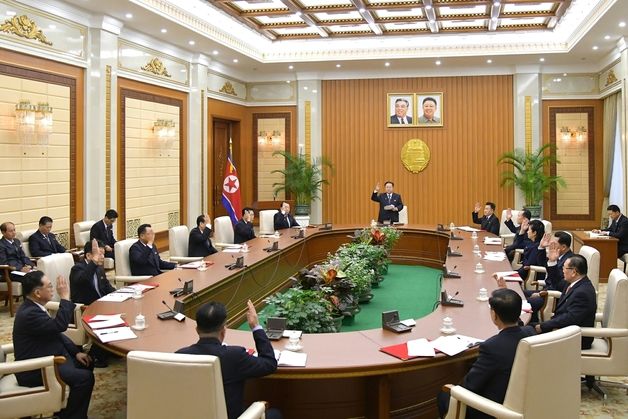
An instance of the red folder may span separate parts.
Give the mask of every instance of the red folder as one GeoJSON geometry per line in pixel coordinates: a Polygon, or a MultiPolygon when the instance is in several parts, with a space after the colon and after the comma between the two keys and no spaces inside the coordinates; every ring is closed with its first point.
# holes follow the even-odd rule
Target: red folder
{"type": "Polygon", "coordinates": [[[393,356],[404,361],[411,359],[418,358],[417,356],[408,356],[408,350],[406,342],[403,343],[380,348],[380,351],[393,356]]]}

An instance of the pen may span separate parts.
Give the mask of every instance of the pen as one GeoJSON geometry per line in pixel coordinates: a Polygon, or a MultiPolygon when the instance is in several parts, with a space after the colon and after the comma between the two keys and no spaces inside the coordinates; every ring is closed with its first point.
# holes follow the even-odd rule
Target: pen
{"type": "Polygon", "coordinates": [[[100,335],[112,334],[120,332],[116,330],[117,331],[111,331],[100,333],[100,335]]]}

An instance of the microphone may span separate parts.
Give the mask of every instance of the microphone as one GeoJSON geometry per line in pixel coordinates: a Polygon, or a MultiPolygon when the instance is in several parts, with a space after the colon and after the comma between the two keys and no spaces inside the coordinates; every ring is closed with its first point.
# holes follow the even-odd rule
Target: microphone
{"type": "Polygon", "coordinates": [[[165,301],[166,300],[162,300],[162,304],[163,304],[170,310],[168,311],[174,312],[174,309],[168,305],[165,301]]]}
{"type": "Polygon", "coordinates": [[[459,273],[455,272],[455,270],[457,267],[457,265],[456,264],[453,268],[453,270],[449,270],[446,266],[447,265],[443,265],[443,274],[444,278],[461,278],[461,276],[459,273]]]}
{"type": "Polygon", "coordinates": [[[449,297],[448,301],[450,301],[454,300],[454,296],[455,298],[459,293],[459,291],[457,291],[454,295],[449,297]]]}
{"type": "Polygon", "coordinates": [[[450,240],[463,240],[463,237],[460,236],[455,234],[453,231],[451,231],[450,236],[450,240]]]}
{"type": "MultiPolygon", "coordinates": [[[[172,290],[168,291],[174,296],[172,297],[177,297],[181,295],[182,295],[183,290],[182,286],[181,288],[176,288],[172,290]]],[[[181,283],[182,283],[182,280],[179,278],[176,279],[181,283]]],[[[164,303],[165,305],[165,302],[164,303]]]]}
{"type": "Polygon", "coordinates": [[[447,256],[452,257],[459,257],[463,256],[461,252],[458,251],[459,247],[459,246],[457,247],[455,251],[453,251],[451,250],[451,246],[448,246],[447,251],[447,256]]]}
{"type": "Polygon", "coordinates": [[[443,306],[459,307],[463,307],[464,305],[463,301],[462,300],[458,300],[453,297],[455,297],[459,294],[458,290],[453,296],[449,296],[446,290],[442,290],[444,291],[441,291],[441,299],[440,304],[443,306]]]}
{"type": "Polygon", "coordinates": [[[164,304],[169,310],[169,311],[158,313],[157,316],[160,320],[164,320],[175,319],[180,322],[184,320],[185,320],[185,315],[181,313],[176,311],[168,305],[165,301],[166,300],[162,300],[162,304],[164,304]]]}

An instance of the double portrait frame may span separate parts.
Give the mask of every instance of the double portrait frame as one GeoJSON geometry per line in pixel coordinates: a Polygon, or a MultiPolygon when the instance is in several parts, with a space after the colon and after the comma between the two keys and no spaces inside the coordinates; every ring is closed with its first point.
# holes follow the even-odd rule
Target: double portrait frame
{"type": "Polygon", "coordinates": [[[443,92],[423,92],[421,93],[387,93],[386,123],[388,128],[427,127],[443,127],[443,92]]]}

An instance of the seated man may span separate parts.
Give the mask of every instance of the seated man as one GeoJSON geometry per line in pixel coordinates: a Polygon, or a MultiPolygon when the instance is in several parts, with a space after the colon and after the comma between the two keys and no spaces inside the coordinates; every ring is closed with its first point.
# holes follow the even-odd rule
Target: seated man
{"type": "MultiPolygon", "coordinates": [[[[553,318],[535,326],[536,331],[540,334],[571,325],[576,325],[582,327],[594,327],[597,307],[597,296],[594,288],[587,276],[587,272],[588,268],[586,259],[582,255],[575,254],[565,260],[562,268],[564,278],[563,280],[553,284],[554,289],[559,290],[562,294],[556,305],[556,309],[553,318]]],[[[588,337],[582,336],[582,349],[588,349],[592,347],[593,337],[588,337]]]]}
{"type": "Polygon", "coordinates": [[[110,283],[106,277],[103,267],[105,254],[105,244],[95,239],[85,243],[84,250],[85,260],[80,261],[73,266],[70,273],[71,300],[75,303],[80,303],[88,305],[97,300],[103,296],[115,291],[115,289],[110,283]]]}
{"type": "MultiPolygon", "coordinates": [[[[60,305],[55,318],[51,318],[44,306],[54,297],[53,285],[43,272],[36,271],[26,274],[22,284],[25,300],[16,313],[13,329],[13,339],[15,359],[17,361],[53,355],[66,357],[66,362],[58,366],[60,378],[71,388],[66,407],[57,415],[61,418],[86,418],[94,383],[94,376],[91,370],[91,358],[86,354],[81,352],[71,340],[63,334],[73,319],[75,305],[69,299],[70,292],[66,280],[60,275],[57,280],[57,292],[60,298],[60,305]]],[[[41,371],[36,370],[17,373],[16,377],[19,385],[29,387],[43,386],[41,371]]]]}
{"type": "Polygon", "coordinates": [[[242,211],[242,217],[239,221],[234,227],[234,243],[239,244],[243,243],[256,237],[253,229],[254,211],[251,207],[245,207],[242,211]]]}
{"type": "Polygon", "coordinates": [[[116,241],[113,232],[113,225],[116,221],[118,217],[118,214],[113,208],[106,211],[104,218],[93,225],[90,230],[90,241],[96,238],[99,242],[103,242],[105,246],[105,257],[115,259],[114,248],[116,241]]]}
{"type": "Polygon", "coordinates": [[[168,262],[161,259],[156,245],[154,244],[155,234],[150,224],[143,224],[138,227],[138,234],[139,240],[130,247],[129,252],[130,267],[133,276],[141,276],[148,275],[152,276],[159,275],[162,270],[168,270],[176,268],[176,263],[168,262]]]}
{"type": "MultiPolygon", "coordinates": [[[[519,327],[518,322],[522,305],[522,298],[513,290],[504,288],[494,290],[489,300],[491,320],[499,328],[499,333],[480,344],[478,357],[467,374],[463,377],[462,387],[498,403],[503,403],[509,382],[512,366],[519,341],[524,338],[535,334],[531,327],[519,327]]],[[[441,418],[446,416],[449,405],[449,394],[442,392],[438,395],[438,405],[441,418]]],[[[488,418],[492,417],[467,406],[466,418],[488,418]]]]}
{"type": "Polygon", "coordinates": [[[512,212],[510,208],[506,211],[506,220],[504,223],[511,232],[515,234],[515,237],[512,243],[504,248],[504,250],[510,262],[514,259],[515,249],[524,249],[529,244],[529,240],[527,236],[527,231],[531,218],[531,214],[529,210],[523,210],[518,213],[517,220],[519,226],[515,226],[512,220],[512,212]]]}
{"type": "MultiPolygon", "coordinates": [[[[0,265],[8,265],[12,267],[17,271],[24,273],[30,272],[33,268],[34,264],[25,254],[21,244],[19,240],[15,238],[16,234],[16,230],[15,225],[11,222],[5,222],[0,225],[0,231],[2,234],[2,239],[0,239],[0,265]]],[[[16,274],[11,274],[11,281],[22,282],[23,276],[16,274]]]]}
{"type": "MultiPolygon", "coordinates": [[[[224,345],[223,343],[227,329],[226,325],[227,313],[225,306],[218,302],[209,302],[201,306],[196,313],[196,329],[200,340],[195,344],[179,349],[177,353],[218,356],[220,361],[227,411],[229,419],[236,419],[245,411],[244,400],[244,387],[246,379],[260,377],[271,374],[277,370],[277,364],[273,348],[263,329],[259,324],[255,308],[249,299],[247,315],[248,324],[252,331],[258,356],[249,355],[244,347],[224,345]]],[[[269,409],[266,413],[266,419],[276,419],[282,417],[276,409],[269,409]]]]}
{"type": "Polygon", "coordinates": [[[188,245],[188,257],[204,257],[218,252],[213,246],[210,237],[211,231],[211,226],[208,222],[209,217],[205,215],[201,215],[196,218],[197,226],[190,231],[188,245]]]}
{"type": "Polygon", "coordinates": [[[273,219],[274,223],[274,231],[294,227],[298,227],[299,225],[292,215],[290,213],[290,204],[284,201],[283,201],[280,208],[280,211],[275,214],[273,219]]]}
{"type": "Polygon", "coordinates": [[[612,220],[611,224],[608,228],[601,230],[593,230],[593,232],[617,238],[619,240],[618,245],[618,258],[621,258],[624,254],[628,253],[628,218],[622,214],[620,208],[616,205],[609,205],[607,208],[609,218],[612,220]]]}
{"type": "Polygon", "coordinates": [[[53,221],[49,216],[44,216],[40,218],[38,231],[32,234],[29,240],[28,239],[30,252],[32,257],[42,257],[57,253],[63,253],[67,250],[57,241],[55,235],[51,232],[53,221]]]}
{"type": "Polygon", "coordinates": [[[494,214],[496,207],[494,203],[490,202],[486,202],[484,208],[484,215],[480,218],[478,214],[481,209],[481,205],[478,201],[475,205],[474,211],[472,213],[473,223],[481,225],[481,229],[499,236],[499,221],[494,214]]]}

